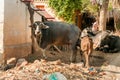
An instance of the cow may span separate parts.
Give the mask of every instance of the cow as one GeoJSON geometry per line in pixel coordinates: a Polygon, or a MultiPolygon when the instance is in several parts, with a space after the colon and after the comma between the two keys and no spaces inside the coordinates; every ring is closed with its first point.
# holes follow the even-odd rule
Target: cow
{"type": "Polygon", "coordinates": [[[103,40],[112,33],[109,31],[101,31],[93,32],[91,28],[86,28],[82,31],[81,36],[82,37],[88,35],[93,41],[93,49],[98,50],[100,49],[100,45],[102,41],[103,40]]]}
{"type": "Polygon", "coordinates": [[[48,46],[49,47],[51,45],[71,45],[72,52],[70,60],[72,61],[70,62],[74,62],[76,61],[77,49],[77,45],[81,45],[79,44],[78,44],[80,40],[79,41],[80,34],[81,32],[79,28],[73,24],[69,24],[64,22],[52,21],[47,21],[43,22],[38,21],[34,22],[31,26],[31,27],[33,30],[34,37],[36,38],[37,42],[43,53],[43,56],[46,58],[45,52],[48,46]]]}
{"type": "Polygon", "coordinates": [[[115,53],[120,51],[120,37],[118,36],[113,35],[113,33],[112,32],[107,30],[105,31],[98,31],[94,33],[95,32],[91,32],[93,31],[89,28],[86,28],[82,31],[81,36],[88,35],[90,36],[93,41],[94,45],[93,43],[93,49],[94,49],[98,51],[102,51],[106,53],[115,53]],[[83,33],[84,30],[85,33],[83,33]]]}
{"type": "Polygon", "coordinates": [[[100,50],[106,53],[115,53],[120,51],[120,37],[118,36],[112,35],[108,35],[110,36],[106,36],[103,40],[102,38],[100,45],[100,50]]]}

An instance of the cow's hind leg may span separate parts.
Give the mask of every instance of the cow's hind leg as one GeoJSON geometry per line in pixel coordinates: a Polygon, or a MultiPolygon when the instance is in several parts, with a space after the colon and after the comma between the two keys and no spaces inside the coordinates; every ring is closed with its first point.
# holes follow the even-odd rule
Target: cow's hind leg
{"type": "Polygon", "coordinates": [[[74,46],[73,48],[72,46],[72,50],[70,60],[72,62],[76,62],[77,50],[78,49],[74,46]]]}
{"type": "Polygon", "coordinates": [[[84,58],[83,51],[82,50],[78,51],[80,52],[80,61],[83,62],[84,62],[84,58]]]}

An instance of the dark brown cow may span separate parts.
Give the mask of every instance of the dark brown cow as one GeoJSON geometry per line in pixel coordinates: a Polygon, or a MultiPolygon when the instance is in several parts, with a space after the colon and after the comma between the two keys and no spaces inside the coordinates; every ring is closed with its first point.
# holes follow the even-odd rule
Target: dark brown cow
{"type": "Polygon", "coordinates": [[[79,40],[80,34],[80,29],[76,26],[72,24],[65,23],[65,22],[49,21],[42,22],[38,21],[36,21],[32,26],[34,36],[35,36],[39,46],[42,50],[43,52],[43,56],[46,57],[45,55],[45,51],[48,46],[51,45],[71,45],[72,49],[73,53],[72,51],[71,60],[73,62],[75,62],[76,58],[77,51],[77,47],[75,47],[79,44],[77,44],[79,40]]]}

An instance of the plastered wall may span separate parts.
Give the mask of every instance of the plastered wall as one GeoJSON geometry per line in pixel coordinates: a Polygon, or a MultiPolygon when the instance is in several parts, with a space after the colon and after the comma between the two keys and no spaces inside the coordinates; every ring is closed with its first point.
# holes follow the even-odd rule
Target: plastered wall
{"type": "Polygon", "coordinates": [[[19,0],[0,0],[0,5],[2,5],[1,9],[0,10],[0,18],[2,15],[2,19],[0,19],[0,51],[1,55],[5,56],[2,58],[7,59],[8,59],[12,57],[14,57],[18,58],[26,56],[31,53],[31,32],[29,26],[28,28],[29,24],[30,26],[29,15],[26,5],[19,0]]]}

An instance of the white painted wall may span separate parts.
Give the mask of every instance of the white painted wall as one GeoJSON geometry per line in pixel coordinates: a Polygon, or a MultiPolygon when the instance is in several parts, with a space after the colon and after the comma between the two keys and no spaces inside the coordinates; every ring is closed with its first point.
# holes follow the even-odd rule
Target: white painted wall
{"type": "Polygon", "coordinates": [[[4,20],[4,0],[0,0],[0,54],[3,53],[3,32],[4,20]]]}
{"type": "Polygon", "coordinates": [[[12,57],[16,57],[18,58],[26,56],[31,53],[31,30],[28,26],[30,25],[29,17],[29,13],[28,12],[27,7],[24,3],[19,0],[0,0],[0,7],[2,4],[2,8],[1,6],[0,9],[1,7],[0,16],[2,13],[3,19],[0,19],[3,22],[0,24],[4,24],[1,26],[4,26],[2,31],[3,35],[3,40],[0,40],[1,41],[3,41],[3,46],[2,46],[4,50],[4,59],[8,59],[12,57]]]}
{"type": "Polygon", "coordinates": [[[0,22],[3,22],[4,18],[3,13],[4,15],[4,0],[0,0],[0,7],[1,5],[0,10],[0,22]]]}
{"type": "Polygon", "coordinates": [[[29,15],[26,5],[19,0],[5,0],[5,4],[4,17],[5,21],[4,19],[5,24],[4,26],[5,30],[4,28],[5,39],[4,37],[5,45],[7,46],[11,45],[15,45],[28,42],[29,40],[29,38],[28,40],[26,36],[29,29],[30,30],[29,26],[28,28],[29,22],[29,15]]]}

